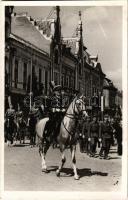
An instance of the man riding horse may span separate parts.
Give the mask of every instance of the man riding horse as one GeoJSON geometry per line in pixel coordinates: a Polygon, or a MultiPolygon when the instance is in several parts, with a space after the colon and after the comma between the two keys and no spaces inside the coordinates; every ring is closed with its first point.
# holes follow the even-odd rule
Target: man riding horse
{"type": "Polygon", "coordinates": [[[45,130],[44,134],[45,132],[45,139],[50,142],[54,139],[55,141],[57,136],[57,135],[59,131],[61,121],[63,117],[63,114],[65,110],[62,106],[62,87],[59,85],[55,85],[55,83],[53,81],[50,83],[51,91],[52,89],[51,94],[52,92],[50,99],[50,104],[48,112],[49,120],[46,124],[45,130]]]}
{"type": "MultiPolygon", "coordinates": [[[[71,154],[72,163],[73,167],[75,181],[79,179],[79,175],[77,174],[76,161],[75,155],[76,149],[77,140],[78,140],[76,133],[77,123],[78,119],[82,116],[87,117],[86,106],[85,99],[83,95],[81,95],[76,97],[75,97],[70,104],[63,116],[60,124],[56,139],[59,145],[60,150],[62,155],[61,163],[56,171],[56,175],[60,177],[60,173],[66,161],[65,154],[65,150],[68,146],[70,148],[71,154]]],[[[38,121],[36,127],[36,131],[37,135],[39,138],[39,151],[42,161],[41,159],[42,172],[44,172],[46,173],[50,171],[47,169],[46,160],[45,162],[46,154],[51,144],[51,142],[48,142],[46,139],[46,134],[45,132],[46,128],[46,124],[49,120],[49,118],[47,117],[38,121]],[[45,144],[44,142],[45,140],[45,144]]],[[[52,131],[50,126],[48,126],[49,130],[52,131]]],[[[56,120],[57,121],[55,117],[54,121],[54,125],[56,120]]],[[[54,128],[53,132],[55,130],[54,128]]]]}

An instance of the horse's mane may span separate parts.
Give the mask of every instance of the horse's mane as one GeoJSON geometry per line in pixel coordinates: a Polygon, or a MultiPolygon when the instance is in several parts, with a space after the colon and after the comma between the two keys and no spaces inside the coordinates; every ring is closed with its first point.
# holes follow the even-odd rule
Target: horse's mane
{"type": "Polygon", "coordinates": [[[74,97],[72,101],[70,102],[68,108],[67,106],[66,113],[67,111],[70,107],[72,103],[78,101],[76,100],[80,100],[80,98],[84,95],[79,94],[78,95],[74,97]]]}

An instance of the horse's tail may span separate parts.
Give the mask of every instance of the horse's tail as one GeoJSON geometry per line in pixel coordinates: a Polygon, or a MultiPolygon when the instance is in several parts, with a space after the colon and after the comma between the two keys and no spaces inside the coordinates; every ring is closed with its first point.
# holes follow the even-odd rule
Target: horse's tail
{"type": "Polygon", "coordinates": [[[43,135],[46,123],[49,119],[47,116],[46,118],[44,118],[38,121],[36,125],[36,132],[37,136],[41,139],[43,138],[43,135]]]}

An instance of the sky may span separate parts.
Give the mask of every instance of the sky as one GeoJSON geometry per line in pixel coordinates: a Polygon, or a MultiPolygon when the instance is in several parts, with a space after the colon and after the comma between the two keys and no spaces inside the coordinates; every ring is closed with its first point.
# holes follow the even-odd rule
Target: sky
{"type": "MultiPolygon", "coordinates": [[[[84,44],[87,48],[89,53],[92,55],[98,55],[98,59],[101,64],[103,72],[106,74],[107,78],[111,79],[116,87],[121,90],[122,88],[122,10],[121,6],[83,6],[60,6],[60,17],[62,29],[62,35],[65,37],[70,37],[74,35],[79,19],[78,14],[80,10],[82,14],[83,30],[83,36],[84,44]]],[[[15,7],[15,13],[23,12],[27,12],[29,16],[30,16],[36,19],[42,19],[48,16],[52,8],[53,7],[48,7],[44,6],[36,7],[21,6],[19,7],[15,7]]],[[[54,13],[51,15],[54,16],[54,13]]]]}

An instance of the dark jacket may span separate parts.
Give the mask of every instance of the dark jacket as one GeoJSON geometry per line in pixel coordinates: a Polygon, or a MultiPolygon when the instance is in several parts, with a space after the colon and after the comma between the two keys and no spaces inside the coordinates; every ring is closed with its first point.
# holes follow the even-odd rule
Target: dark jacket
{"type": "Polygon", "coordinates": [[[89,125],[89,130],[88,134],[90,138],[95,137],[99,137],[99,123],[98,122],[94,122],[92,121],[89,125]]]}
{"type": "Polygon", "coordinates": [[[118,139],[116,140],[122,142],[122,128],[120,124],[118,123],[120,122],[115,122],[113,125],[114,130],[115,128],[115,137],[118,139]]]}
{"type": "Polygon", "coordinates": [[[112,138],[113,130],[112,126],[111,126],[110,122],[103,122],[102,124],[101,122],[100,129],[100,137],[106,139],[104,138],[108,139],[111,139],[112,138]]]}
{"type": "Polygon", "coordinates": [[[82,131],[82,135],[86,136],[84,137],[87,138],[89,137],[89,128],[90,122],[84,122],[83,125],[82,131]]]}

